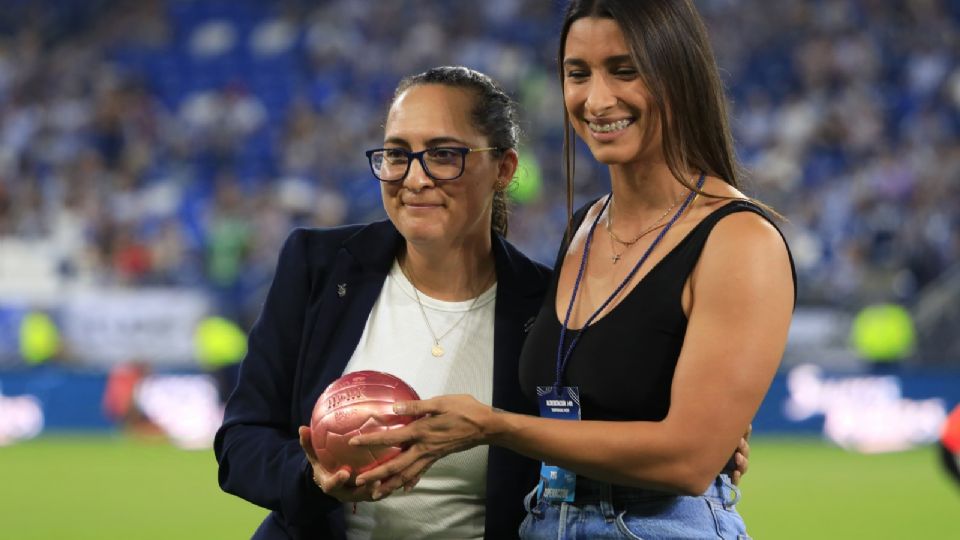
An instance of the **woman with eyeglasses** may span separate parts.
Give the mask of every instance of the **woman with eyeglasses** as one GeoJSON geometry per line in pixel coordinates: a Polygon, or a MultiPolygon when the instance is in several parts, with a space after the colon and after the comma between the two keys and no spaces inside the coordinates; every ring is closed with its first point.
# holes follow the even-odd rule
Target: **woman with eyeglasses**
{"type": "MultiPolygon", "coordinates": [[[[795,279],[789,250],[765,208],[739,191],[721,83],[702,21],[689,0],[573,0],[567,8],[560,39],[559,64],[568,133],[570,127],[609,170],[611,191],[573,214],[542,309],[527,338],[520,362],[520,384],[530,404],[538,404],[540,416],[500,411],[469,396],[445,396],[395,405],[398,414],[428,415],[400,429],[355,437],[350,443],[410,445],[403,454],[356,479],[360,486],[379,481],[378,494],[412,482],[441,457],[487,444],[506,448],[543,462],[538,485],[527,497],[528,514],[519,532],[522,538],[745,538],[746,528],[735,507],[740,495],[723,466],[762,401],[784,352],[795,296],[795,279]]],[[[573,153],[569,135],[565,141],[569,203],[572,199],[573,153]]]]}
{"type": "Polygon", "coordinates": [[[383,148],[366,152],[374,175],[380,180],[388,221],[323,230],[298,229],[286,240],[263,312],[251,332],[249,351],[215,442],[221,488],[271,510],[254,538],[495,538],[513,537],[523,516],[522,495],[536,478],[536,463],[503,448],[477,448],[436,464],[421,480],[416,492],[398,494],[383,500],[344,507],[343,503],[374,500],[375,485],[349,488],[347,471],[324,471],[312,453],[308,427],[314,403],[326,386],[346,372],[370,369],[392,373],[411,385],[422,397],[466,392],[485,405],[520,412],[535,413],[522,396],[516,371],[520,347],[540,306],[551,271],[527,258],[504,239],[507,229],[505,193],[518,168],[516,104],[487,76],[462,67],[442,67],[401,81],[386,118],[383,148]]]}

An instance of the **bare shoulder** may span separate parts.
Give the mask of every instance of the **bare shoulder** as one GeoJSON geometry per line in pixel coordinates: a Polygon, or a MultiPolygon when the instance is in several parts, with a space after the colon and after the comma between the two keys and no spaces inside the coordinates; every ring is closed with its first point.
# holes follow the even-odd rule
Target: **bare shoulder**
{"type": "Polygon", "coordinates": [[[787,249],[785,241],[780,232],[770,220],[753,211],[738,211],[725,216],[718,221],[710,235],[704,248],[704,256],[722,256],[736,255],[787,260],[787,249]]]}
{"type": "Polygon", "coordinates": [[[711,211],[725,204],[734,199],[748,199],[748,197],[738,189],[717,177],[707,176],[701,190],[703,195],[699,197],[697,205],[709,211],[711,211]]]}
{"type": "MultiPolygon", "coordinates": [[[[712,298],[727,303],[776,301],[792,306],[794,302],[794,279],[789,252],[784,237],[770,220],[756,212],[745,210],[730,213],[719,219],[708,236],[698,263],[691,278],[691,284],[701,300],[712,298]]],[[[716,197],[700,197],[705,200],[698,209],[701,219],[736,200],[749,200],[741,191],[717,178],[709,177],[703,188],[704,193],[716,197]]]]}
{"type": "Polygon", "coordinates": [[[774,291],[790,291],[784,298],[793,301],[793,276],[789,253],[783,236],[769,220],[753,211],[739,211],[722,217],[713,228],[703,249],[697,273],[701,284],[721,287],[730,293],[742,294],[749,290],[767,295],[774,291]]]}
{"type": "MultiPolygon", "coordinates": [[[[752,211],[740,211],[724,216],[717,224],[711,234],[707,245],[715,250],[719,247],[732,249],[745,248],[769,249],[779,246],[786,256],[786,248],[784,240],[777,229],[768,219],[752,211]]],[[[704,193],[703,202],[699,204],[701,213],[705,216],[736,200],[749,201],[749,197],[733,186],[716,177],[708,177],[702,189],[704,193]]],[[[722,253],[728,249],[720,249],[722,253]]]]}

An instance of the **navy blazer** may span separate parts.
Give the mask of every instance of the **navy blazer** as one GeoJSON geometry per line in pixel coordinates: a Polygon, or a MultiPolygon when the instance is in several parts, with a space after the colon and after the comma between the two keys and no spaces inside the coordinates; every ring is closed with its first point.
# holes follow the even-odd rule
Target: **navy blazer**
{"type": "MultiPolygon", "coordinates": [[[[281,251],[275,276],[260,316],[250,332],[247,357],[242,362],[237,386],[227,403],[224,421],[215,438],[214,449],[219,465],[220,488],[272,511],[253,535],[258,539],[315,538],[340,538],[344,536],[343,504],[322,492],[312,481],[310,467],[298,439],[297,427],[309,424],[313,406],[324,389],[343,372],[358,343],[370,313],[404,239],[390,221],[326,229],[297,229],[288,237],[281,251]]],[[[518,381],[518,359],[525,336],[540,308],[550,273],[548,268],[530,260],[500,236],[493,235],[493,251],[498,282],[495,309],[493,407],[536,415],[536,408],[523,397],[518,381]]],[[[537,482],[537,463],[505,449],[491,446],[488,455],[485,538],[513,538],[524,516],[523,495],[537,482]]]]}

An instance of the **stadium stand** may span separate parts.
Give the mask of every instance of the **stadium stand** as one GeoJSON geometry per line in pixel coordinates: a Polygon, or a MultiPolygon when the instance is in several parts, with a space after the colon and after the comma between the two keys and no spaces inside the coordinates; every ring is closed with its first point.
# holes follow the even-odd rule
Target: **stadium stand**
{"type": "MultiPolygon", "coordinates": [[[[556,3],[531,0],[385,2],[213,0],[9,0],[0,14],[0,306],[48,306],[74,287],[183,287],[205,291],[219,314],[249,325],[257,312],[283,237],[296,225],[329,225],[382,218],[377,183],[369,174],[362,150],[375,146],[389,94],[400,77],[439,64],[465,64],[493,74],[521,101],[524,113],[524,156],[538,164],[543,186],[513,206],[512,238],[533,257],[550,263],[565,220],[560,166],[561,109],[554,57],[559,14],[556,3]]],[[[707,21],[730,94],[739,154],[749,171],[747,191],[768,202],[789,219],[786,227],[798,264],[801,306],[853,312],[865,303],[894,300],[909,306],[960,261],[960,68],[960,3],[931,1],[817,0],[698,0],[707,21]]],[[[580,200],[603,192],[606,174],[583,153],[578,162],[580,200]]]]}

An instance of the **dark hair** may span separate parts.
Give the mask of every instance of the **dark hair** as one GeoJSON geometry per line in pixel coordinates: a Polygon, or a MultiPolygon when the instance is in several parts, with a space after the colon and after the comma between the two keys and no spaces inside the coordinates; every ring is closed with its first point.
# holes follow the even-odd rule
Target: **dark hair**
{"type": "MultiPolygon", "coordinates": [[[[499,158],[507,149],[517,149],[519,138],[518,113],[516,104],[492,78],[480,72],[461,66],[443,66],[433,68],[425,72],[403,78],[396,88],[393,98],[394,102],[403,92],[414,86],[434,84],[469,90],[476,96],[474,107],[471,112],[471,118],[474,126],[487,138],[490,146],[498,149],[492,153],[499,158]]],[[[508,234],[508,214],[505,191],[498,189],[494,195],[492,215],[492,229],[504,237],[508,234]]]]}
{"type": "MultiPolygon", "coordinates": [[[[654,105],[652,117],[659,121],[666,164],[677,181],[693,191],[702,192],[685,176],[691,169],[718,177],[734,187],[739,187],[738,173],[739,169],[734,156],[733,141],[728,121],[726,100],[714,57],[703,22],[690,0],[571,0],[566,10],[559,42],[558,63],[561,85],[564,77],[563,64],[566,40],[572,23],[579,19],[589,17],[608,18],[616,22],[623,34],[633,61],[637,67],[640,79],[650,92],[654,105]]],[[[569,115],[564,107],[564,163],[567,182],[567,202],[568,216],[572,215],[575,164],[569,115]]]]}

